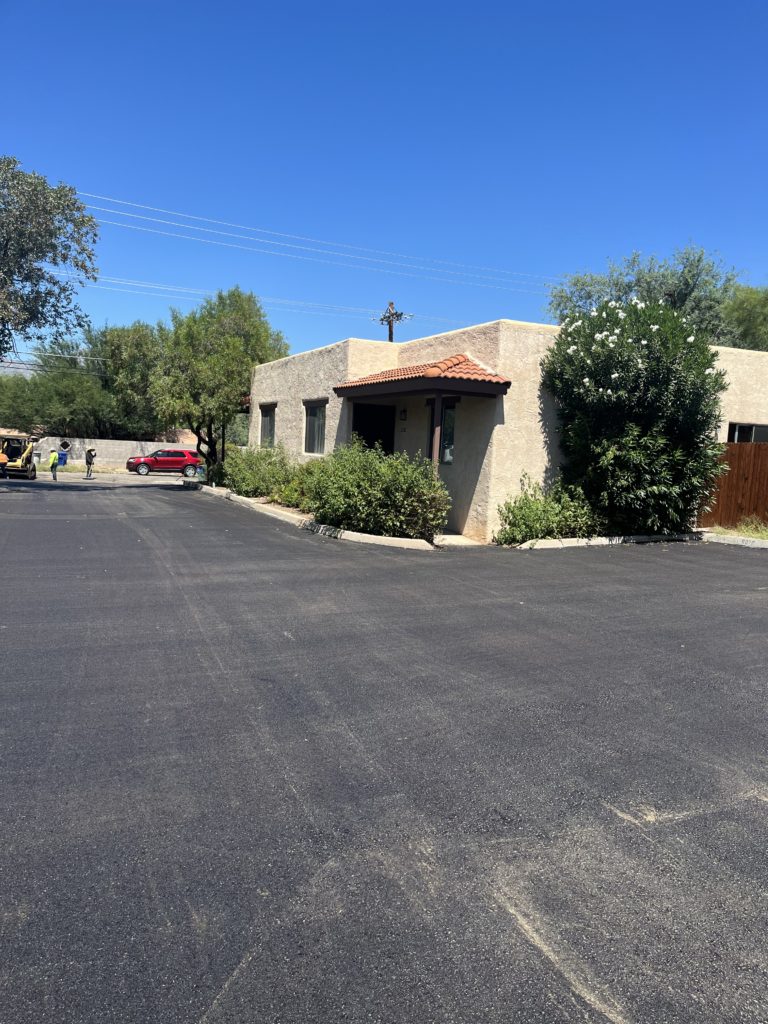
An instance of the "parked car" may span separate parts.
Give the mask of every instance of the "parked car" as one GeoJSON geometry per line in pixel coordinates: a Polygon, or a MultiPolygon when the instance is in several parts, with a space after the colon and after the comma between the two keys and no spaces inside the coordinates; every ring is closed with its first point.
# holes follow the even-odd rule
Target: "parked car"
{"type": "Polygon", "coordinates": [[[130,472],[135,472],[144,477],[151,472],[174,472],[181,473],[186,477],[191,478],[197,476],[197,466],[203,462],[194,450],[172,450],[158,450],[146,456],[137,456],[129,458],[126,463],[126,469],[130,472]]]}

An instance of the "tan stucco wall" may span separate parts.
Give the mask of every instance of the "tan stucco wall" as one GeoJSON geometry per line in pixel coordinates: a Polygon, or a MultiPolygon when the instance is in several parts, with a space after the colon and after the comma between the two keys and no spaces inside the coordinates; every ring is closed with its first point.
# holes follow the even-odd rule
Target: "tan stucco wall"
{"type": "Polygon", "coordinates": [[[718,437],[720,441],[727,441],[728,422],[768,424],[768,353],[755,351],[722,347],[715,347],[718,357],[718,367],[725,370],[729,386],[721,399],[722,415],[718,437]]]}
{"type": "Polygon", "coordinates": [[[251,386],[251,412],[249,430],[249,445],[259,445],[261,420],[259,404],[277,403],[275,418],[275,441],[299,458],[312,458],[304,452],[305,414],[303,400],[327,398],[325,437],[325,451],[329,452],[350,438],[349,406],[334,394],[333,386],[344,380],[377,372],[397,365],[395,347],[389,343],[356,339],[349,339],[326,347],[309,351],[254,367],[251,386]]]}
{"type": "MultiPolygon", "coordinates": [[[[275,436],[295,457],[310,458],[303,452],[305,416],[302,399],[327,398],[326,427],[326,453],[350,438],[352,403],[335,397],[334,385],[386,369],[432,361],[462,353],[512,381],[507,396],[494,398],[462,396],[456,407],[454,462],[439,468],[453,501],[448,527],[480,540],[490,540],[498,525],[498,504],[519,493],[520,478],[525,472],[538,481],[548,481],[558,474],[560,459],[557,438],[557,418],[551,397],[540,386],[540,361],[558,333],[555,326],[502,320],[399,344],[353,339],[255,367],[252,378],[250,444],[258,444],[260,425],[259,403],[277,402],[275,436]]],[[[768,353],[719,348],[719,359],[730,383],[723,399],[722,439],[726,438],[728,422],[768,423],[768,353]]],[[[375,401],[396,406],[395,448],[413,454],[427,450],[430,415],[425,396],[381,397],[375,401]]]]}

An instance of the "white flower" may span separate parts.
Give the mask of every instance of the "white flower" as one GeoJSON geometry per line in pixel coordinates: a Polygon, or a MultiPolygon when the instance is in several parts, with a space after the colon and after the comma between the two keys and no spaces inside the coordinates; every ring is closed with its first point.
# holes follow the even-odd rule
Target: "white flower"
{"type": "Polygon", "coordinates": [[[603,387],[599,388],[599,393],[603,394],[603,388],[601,388],[603,387]]]}
{"type": "Polygon", "coordinates": [[[622,310],[618,310],[618,318],[622,320],[626,318],[626,312],[625,314],[622,310]]]}
{"type": "Polygon", "coordinates": [[[642,339],[640,343],[642,346],[646,346],[647,345],[647,341],[648,340],[642,339]]]}
{"type": "Polygon", "coordinates": [[[617,335],[614,334],[609,336],[609,343],[611,343],[617,341],[617,335]]]}
{"type": "Polygon", "coordinates": [[[619,375],[618,372],[615,372],[611,374],[611,379],[613,380],[617,379],[619,375]]]}
{"type": "Polygon", "coordinates": [[[607,389],[606,394],[611,395],[612,393],[611,388],[607,389]]]}
{"type": "Polygon", "coordinates": [[[689,343],[694,341],[694,335],[691,335],[686,339],[689,343]]]}
{"type": "Polygon", "coordinates": [[[642,369],[644,364],[643,365],[642,361],[638,359],[637,362],[638,368],[642,369]]]}
{"type": "Polygon", "coordinates": [[[715,369],[711,368],[707,368],[705,371],[706,376],[707,375],[711,375],[715,373],[715,369]]]}
{"type": "Polygon", "coordinates": [[[650,326],[650,331],[655,332],[659,330],[659,325],[654,324],[650,326]]]}
{"type": "Polygon", "coordinates": [[[583,382],[585,385],[589,385],[590,381],[591,380],[587,377],[585,377],[584,379],[583,377],[583,382]]]}
{"type": "Polygon", "coordinates": [[[603,311],[602,316],[604,318],[608,317],[606,311],[603,311]]]}
{"type": "Polygon", "coordinates": [[[610,308],[614,308],[618,305],[616,301],[612,300],[608,303],[608,304],[610,308]]]}
{"type": "Polygon", "coordinates": [[[615,347],[613,342],[609,342],[608,345],[609,348],[613,348],[615,347]]]}
{"type": "Polygon", "coordinates": [[[578,320],[573,324],[571,329],[575,329],[582,325],[582,320],[578,320]]]}
{"type": "Polygon", "coordinates": [[[633,338],[629,338],[627,339],[628,343],[634,343],[634,339],[633,338]]]}
{"type": "Polygon", "coordinates": [[[577,347],[576,345],[572,345],[566,350],[569,355],[576,351],[577,347]]]}
{"type": "Polygon", "coordinates": [[[590,316],[594,317],[597,316],[597,310],[594,308],[593,307],[590,311],[590,316]]]}

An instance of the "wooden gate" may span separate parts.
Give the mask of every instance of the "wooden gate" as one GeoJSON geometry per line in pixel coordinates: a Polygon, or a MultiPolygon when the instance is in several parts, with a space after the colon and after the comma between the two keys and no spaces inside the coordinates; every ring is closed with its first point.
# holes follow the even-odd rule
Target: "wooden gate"
{"type": "Polygon", "coordinates": [[[718,526],[735,527],[744,517],[754,515],[768,522],[768,443],[731,443],[727,444],[723,460],[729,465],[729,471],[719,479],[711,511],[700,516],[698,525],[702,527],[718,526]]]}

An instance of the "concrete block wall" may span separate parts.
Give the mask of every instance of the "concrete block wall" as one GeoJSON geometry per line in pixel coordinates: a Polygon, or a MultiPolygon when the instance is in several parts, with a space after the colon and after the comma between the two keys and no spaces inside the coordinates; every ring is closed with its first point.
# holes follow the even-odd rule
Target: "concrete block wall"
{"type": "Polygon", "coordinates": [[[60,450],[62,440],[70,443],[68,461],[84,465],[86,448],[96,448],[96,466],[124,467],[127,458],[137,455],[147,455],[164,448],[180,448],[195,447],[171,442],[78,438],[55,436],[45,436],[36,443],[35,450],[41,452],[41,464],[45,464],[51,447],[60,450]]]}

